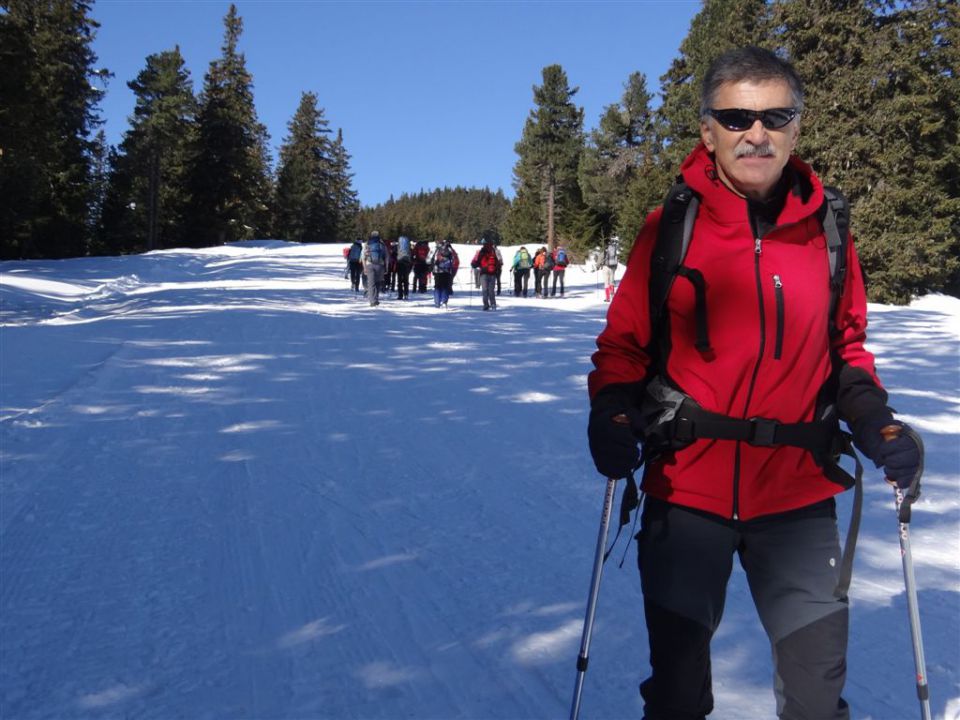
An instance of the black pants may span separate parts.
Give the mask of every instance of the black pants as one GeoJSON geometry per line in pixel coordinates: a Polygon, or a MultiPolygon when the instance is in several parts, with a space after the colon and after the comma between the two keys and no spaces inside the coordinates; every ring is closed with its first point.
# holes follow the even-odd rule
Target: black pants
{"type": "MultiPolygon", "coordinates": [[[[560,286],[560,295],[563,296],[565,291],[564,280],[565,272],[565,268],[561,268],[553,270],[553,283],[551,292],[551,296],[555,296],[556,294],[558,279],[560,286]]],[[[544,294],[546,294],[546,286],[544,289],[544,294]]]]}
{"type": "Polygon", "coordinates": [[[413,266],[414,280],[414,293],[425,293],[427,290],[427,277],[429,270],[428,265],[424,262],[415,261],[413,266]]]}
{"type": "Polygon", "coordinates": [[[359,292],[362,272],[363,273],[362,263],[359,261],[349,261],[349,266],[351,282],[351,287],[355,292],[359,292]]]}
{"type": "Polygon", "coordinates": [[[398,299],[409,298],[409,278],[412,266],[411,261],[407,258],[403,258],[398,261],[397,266],[397,285],[398,299]]]}
{"type": "Polygon", "coordinates": [[[806,508],[746,522],[729,520],[647,497],[638,538],[638,557],[650,647],[651,676],[640,685],[646,720],[700,720],[713,710],[711,679],[710,641],[721,620],[734,552],[740,559],[761,621],[772,646],[777,717],[792,720],[849,720],[849,709],[840,695],[845,681],[848,622],[848,602],[834,597],[841,557],[833,499],[806,508]]]}
{"type": "Polygon", "coordinates": [[[530,272],[530,268],[518,269],[514,271],[514,296],[520,296],[527,297],[528,293],[528,287],[530,272]]]}

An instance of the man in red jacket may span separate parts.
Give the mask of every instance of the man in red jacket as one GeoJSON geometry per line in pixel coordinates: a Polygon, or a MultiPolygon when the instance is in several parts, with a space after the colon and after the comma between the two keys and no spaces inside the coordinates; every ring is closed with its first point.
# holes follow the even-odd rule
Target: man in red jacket
{"type": "Polygon", "coordinates": [[[766,50],[746,48],[725,53],[710,67],[701,93],[701,142],[682,164],[682,177],[701,202],[683,269],[672,285],[656,331],[652,328],[648,294],[652,253],[663,209],[652,212],[638,236],[624,277],[610,306],[588,381],[592,409],[587,435],[598,472],[613,479],[628,476],[639,461],[638,438],[645,448],[644,505],[637,547],[653,674],[640,685],[647,720],[703,718],[713,710],[709,646],[720,621],[734,553],[738,554],[773,652],[777,713],[780,718],[819,720],[850,718],[841,693],[845,678],[848,607],[839,572],[840,559],[834,495],[845,489],[829,470],[831,449],[780,443],[776,427],[824,428],[823,418],[840,416],[852,428],[855,444],[899,485],[907,487],[919,471],[922,450],[915,432],[894,420],[870,353],[865,349],[866,301],[861,272],[852,241],[846,242],[846,277],[832,322],[828,250],[818,213],[825,199],[821,181],[794,155],[803,104],[803,85],[791,66],[766,50]],[[684,444],[655,449],[642,437],[647,415],[639,409],[650,393],[681,392],[722,427],[765,429],[753,436],[722,439],[693,425],[684,444]],[[886,443],[880,430],[899,425],[900,436],[886,443]],[[704,345],[698,324],[708,318],[709,346],[704,345]]]}

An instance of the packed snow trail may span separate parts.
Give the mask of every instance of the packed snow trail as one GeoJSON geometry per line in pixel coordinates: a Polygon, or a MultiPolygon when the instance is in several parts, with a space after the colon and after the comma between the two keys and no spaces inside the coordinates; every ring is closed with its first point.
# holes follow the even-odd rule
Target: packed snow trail
{"type": "MultiPolygon", "coordinates": [[[[273,242],[115,258],[0,264],[0,433],[0,717],[13,718],[132,716],[146,718],[562,718],[568,712],[603,489],[586,449],[586,372],[606,306],[595,274],[576,267],[567,270],[567,298],[547,300],[500,298],[497,313],[482,313],[466,267],[460,271],[450,310],[436,310],[424,294],[370,308],[347,289],[340,246],[302,246],[273,242]]],[[[895,407],[923,433],[928,451],[927,481],[912,529],[934,712],[952,720],[960,710],[960,467],[960,390],[956,365],[958,304],[944,297],[903,309],[871,307],[872,336],[895,407]]],[[[858,719],[895,720],[916,715],[912,665],[891,492],[870,469],[854,583],[848,698],[858,719]]],[[[636,687],[646,669],[646,641],[632,547],[622,570],[606,567],[581,717],[640,717],[636,687]]],[[[717,717],[770,718],[773,714],[768,650],[741,573],[736,572],[714,649],[717,717]]]]}

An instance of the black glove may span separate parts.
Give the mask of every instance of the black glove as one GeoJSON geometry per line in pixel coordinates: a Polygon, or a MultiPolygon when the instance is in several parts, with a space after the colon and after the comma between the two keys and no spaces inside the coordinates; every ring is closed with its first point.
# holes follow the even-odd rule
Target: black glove
{"type": "Polygon", "coordinates": [[[859,419],[852,424],[854,443],[877,467],[885,470],[887,479],[901,489],[908,489],[916,478],[922,467],[923,457],[923,444],[918,434],[907,424],[893,419],[892,413],[886,412],[873,414],[859,419]],[[880,430],[893,426],[899,431],[890,439],[885,438],[880,430]]]}
{"type": "Polygon", "coordinates": [[[590,450],[598,472],[607,478],[619,479],[625,477],[634,470],[639,459],[638,438],[634,431],[634,423],[639,423],[639,411],[631,405],[627,394],[614,387],[606,388],[595,396],[592,402],[588,428],[588,434],[590,450]]]}

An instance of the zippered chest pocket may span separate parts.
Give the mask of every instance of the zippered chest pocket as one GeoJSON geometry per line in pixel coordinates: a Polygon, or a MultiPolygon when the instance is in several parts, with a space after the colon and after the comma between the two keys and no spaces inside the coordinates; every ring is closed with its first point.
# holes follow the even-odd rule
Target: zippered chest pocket
{"type": "Polygon", "coordinates": [[[772,280],[774,292],[776,315],[776,329],[774,355],[774,360],[780,360],[782,356],[784,334],[785,316],[785,299],[782,279],[780,274],[774,274],[772,280]]]}

